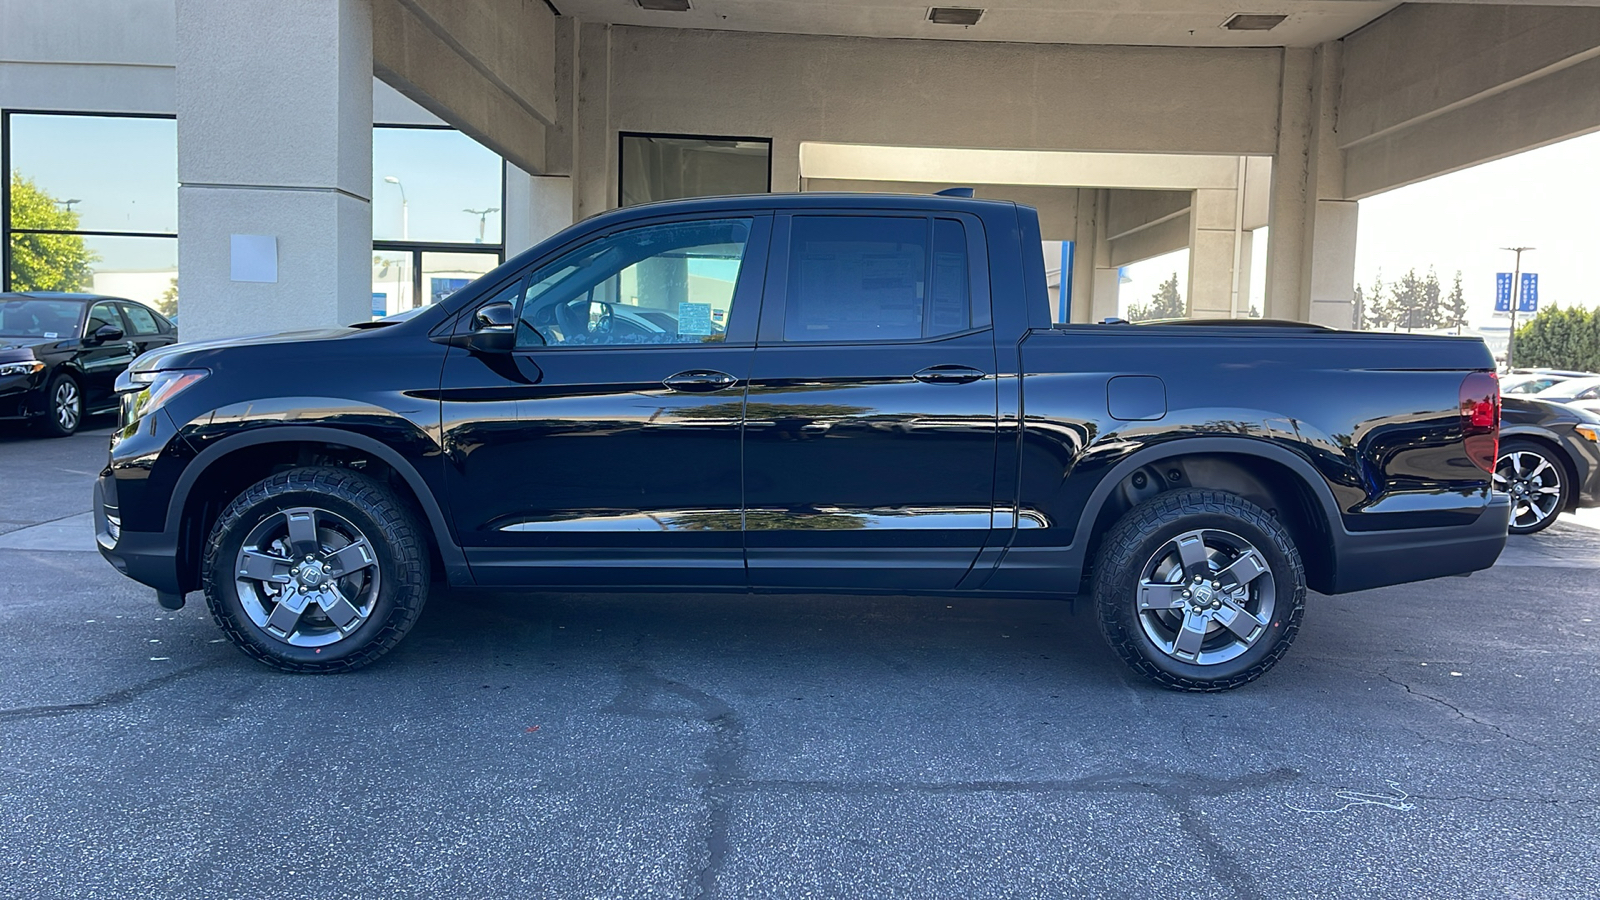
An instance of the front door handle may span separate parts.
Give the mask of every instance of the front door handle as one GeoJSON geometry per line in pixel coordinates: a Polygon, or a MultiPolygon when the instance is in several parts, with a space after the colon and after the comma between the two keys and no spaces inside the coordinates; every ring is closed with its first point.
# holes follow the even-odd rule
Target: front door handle
{"type": "Polygon", "coordinates": [[[712,370],[688,370],[668,377],[663,380],[663,385],[672,390],[682,392],[706,393],[724,389],[736,383],[738,379],[726,373],[712,370]]]}
{"type": "Polygon", "coordinates": [[[936,365],[924,369],[918,372],[913,376],[916,380],[930,384],[963,384],[977,381],[985,377],[985,373],[981,370],[965,366],[955,365],[936,365]]]}

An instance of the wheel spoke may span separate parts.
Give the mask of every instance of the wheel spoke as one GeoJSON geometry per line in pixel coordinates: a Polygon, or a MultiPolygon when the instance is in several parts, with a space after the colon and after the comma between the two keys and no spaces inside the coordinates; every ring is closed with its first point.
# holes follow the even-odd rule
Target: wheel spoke
{"type": "Polygon", "coordinates": [[[288,571],[291,564],[289,560],[278,558],[258,551],[246,550],[241,553],[239,575],[253,580],[283,584],[289,582],[291,577],[288,571]]]}
{"type": "Polygon", "coordinates": [[[1180,557],[1185,575],[1191,578],[1195,576],[1210,577],[1207,554],[1203,539],[1203,531],[1194,531],[1180,535],[1173,539],[1180,557]]]}
{"type": "Polygon", "coordinates": [[[1508,455],[1507,459],[1509,460],[1513,474],[1519,478],[1524,477],[1525,473],[1522,463],[1523,452],[1515,452],[1508,455]]]}
{"type": "Polygon", "coordinates": [[[1189,610],[1184,616],[1181,626],[1174,637],[1173,652],[1175,656],[1197,657],[1205,638],[1207,621],[1201,614],[1189,610]]]}
{"type": "Polygon", "coordinates": [[[310,599],[307,595],[297,592],[291,592],[282,598],[267,619],[266,626],[267,630],[275,630],[285,637],[293,634],[310,599]]]}
{"type": "Polygon", "coordinates": [[[1246,552],[1219,573],[1217,579],[1227,586],[1243,586],[1270,570],[1260,552],[1252,548],[1246,552]]]}
{"type": "Polygon", "coordinates": [[[1545,470],[1550,468],[1550,461],[1538,456],[1534,456],[1538,463],[1526,477],[1530,479],[1537,477],[1545,470]]]}
{"type": "Polygon", "coordinates": [[[1180,592],[1186,587],[1182,584],[1171,584],[1156,582],[1141,582],[1138,591],[1140,610],[1165,610],[1181,607],[1185,604],[1180,592]]]}
{"type": "Polygon", "coordinates": [[[1509,479],[1498,471],[1497,471],[1492,474],[1492,479],[1496,485],[1509,485],[1509,479]]]}
{"type": "Polygon", "coordinates": [[[342,576],[363,568],[377,564],[371,545],[366,540],[360,540],[329,554],[325,560],[335,576],[342,576]]]}
{"type": "Polygon", "coordinates": [[[316,598],[319,605],[341,632],[347,632],[362,619],[360,613],[341,593],[335,585],[330,584],[316,598]]]}
{"type": "Polygon", "coordinates": [[[315,509],[289,509],[283,513],[287,520],[288,533],[293,551],[297,556],[311,556],[317,554],[320,548],[317,533],[315,509]]]}
{"type": "Polygon", "coordinates": [[[1266,624],[1247,611],[1229,602],[1224,609],[1218,611],[1215,618],[1244,643],[1251,644],[1262,633],[1266,624]]]}

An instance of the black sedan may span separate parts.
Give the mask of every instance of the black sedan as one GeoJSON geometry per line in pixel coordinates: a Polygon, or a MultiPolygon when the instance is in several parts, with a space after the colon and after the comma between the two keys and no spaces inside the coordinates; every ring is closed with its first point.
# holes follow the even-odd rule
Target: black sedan
{"type": "Polygon", "coordinates": [[[1561,512],[1600,505],[1600,416],[1586,410],[1540,400],[1504,396],[1498,460],[1494,476],[1494,489],[1510,494],[1514,506],[1509,531],[1514,534],[1533,534],[1551,525],[1561,512]]]}
{"type": "Polygon", "coordinates": [[[48,435],[65,436],[74,433],[86,416],[116,409],[115,379],[141,352],[177,342],[176,327],[163,316],[134,301],[91,294],[33,292],[29,293],[0,293],[0,419],[37,421],[48,435]]]}

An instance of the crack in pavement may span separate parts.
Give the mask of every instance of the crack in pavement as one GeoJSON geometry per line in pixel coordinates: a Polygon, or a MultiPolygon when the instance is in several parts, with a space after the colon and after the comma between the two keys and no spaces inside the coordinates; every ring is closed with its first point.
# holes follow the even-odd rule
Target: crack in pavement
{"type": "Polygon", "coordinates": [[[913,792],[937,796],[988,793],[1072,795],[1091,794],[1148,795],[1166,804],[1177,817],[1181,831],[1198,847],[1213,878],[1233,897],[1252,900],[1266,896],[1235,852],[1207,825],[1198,801],[1298,780],[1302,773],[1288,767],[1223,779],[1183,772],[1136,773],[1093,776],[1068,780],[947,782],[850,782],[750,779],[743,775],[748,746],[746,724],[723,699],[634,665],[626,671],[620,692],[602,711],[644,719],[702,722],[712,728],[712,738],[693,781],[706,808],[705,861],[694,877],[695,897],[719,897],[721,873],[729,855],[732,802],[735,795],[765,792],[794,792],[816,795],[856,795],[913,792]],[[663,695],[685,701],[693,710],[671,711],[654,704],[663,695]]]}
{"type": "Polygon", "coordinates": [[[603,711],[640,718],[703,722],[712,728],[712,741],[703,756],[703,768],[693,779],[708,814],[704,842],[706,853],[705,863],[696,874],[694,881],[698,897],[711,898],[718,896],[718,881],[728,854],[731,813],[730,785],[739,780],[747,747],[744,722],[728,704],[713,695],[634,666],[626,674],[621,692],[603,711]],[[693,715],[654,708],[649,704],[652,697],[660,694],[676,697],[689,703],[697,714],[693,715]]]}
{"type": "MultiPolygon", "coordinates": [[[[1378,671],[1377,674],[1393,684],[1402,687],[1407,693],[1439,704],[1450,710],[1459,718],[1472,724],[1487,728],[1509,741],[1536,749],[1547,751],[1551,749],[1534,741],[1519,737],[1508,732],[1496,724],[1473,716],[1455,705],[1443,699],[1416,689],[1406,682],[1392,676],[1385,671],[1378,671]]],[[[1600,760],[1580,753],[1570,754],[1590,762],[1600,764],[1600,760]]]]}
{"type": "Polygon", "coordinates": [[[216,663],[204,663],[177,670],[133,686],[109,692],[84,702],[54,705],[40,705],[0,710],[0,721],[20,720],[63,716],[120,706],[130,703],[146,694],[206,669],[214,667],[216,663]]]}

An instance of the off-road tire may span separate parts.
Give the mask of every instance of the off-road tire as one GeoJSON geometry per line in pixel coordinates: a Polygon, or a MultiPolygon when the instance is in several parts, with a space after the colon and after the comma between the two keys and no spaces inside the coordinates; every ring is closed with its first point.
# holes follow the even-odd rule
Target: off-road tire
{"type": "Polygon", "coordinates": [[[1164,493],[1137,506],[1121,517],[1102,541],[1095,565],[1092,592],[1099,625],[1111,648],[1135,671],[1165,688],[1191,692],[1218,692],[1245,685],[1267,672],[1286,653],[1297,634],[1304,611],[1306,586],[1301,557],[1284,525],[1260,507],[1228,492],[1188,489],[1164,493]],[[1203,529],[1226,531],[1243,538],[1262,554],[1275,582],[1275,609],[1263,634],[1236,659],[1212,665],[1199,665],[1174,658],[1154,643],[1139,622],[1138,587],[1145,568],[1160,548],[1182,534],[1203,529]]]}
{"type": "Polygon", "coordinates": [[[372,663],[397,645],[415,623],[426,601],[430,583],[430,548],[411,508],[387,486],[360,472],[334,467],[302,467],[275,474],[248,487],[226,507],[211,530],[203,558],[202,582],[209,610],[220,628],[242,652],[260,662],[283,671],[301,673],[334,673],[351,671],[372,663]],[[262,522],[286,509],[311,506],[329,510],[358,526],[368,538],[381,575],[377,598],[366,621],[334,644],[318,648],[291,646],[265,633],[244,610],[235,581],[235,559],[248,533],[262,522]]]}

